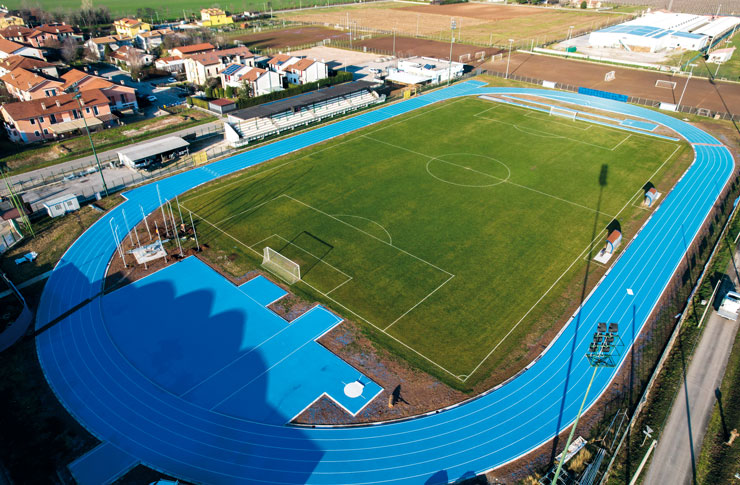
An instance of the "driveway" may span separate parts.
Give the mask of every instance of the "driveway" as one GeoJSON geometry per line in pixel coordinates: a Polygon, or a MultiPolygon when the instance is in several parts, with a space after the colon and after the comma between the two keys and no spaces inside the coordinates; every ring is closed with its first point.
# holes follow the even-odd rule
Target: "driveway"
{"type": "Polygon", "coordinates": [[[178,88],[166,86],[168,77],[155,78],[140,82],[132,80],[128,72],[111,67],[109,70],[102,69],[98,70],[99,75],[113,82],[135,88],[139,97],[146,97],[149,95],[153,95],[158,99],[149,106],[141,107],[146,117],[150,117],[159,107],[166,105],[173,105],[181,102],[185,99],[177,95],[185,91],[178,88]]]}
{"type": "MultiPolygon", "coordinates": [[[[739,324],[719,316],[714,309],[718,307],[724,294],[739,284],[734,264],[730,263],[727,269],[731,282],[727,280],[718,293],[714,307],[710,312],[705,323],[706,327],[697,346],[689,366],[682,386],[676,398],[665,427],[662,431],[644,482],[645,485],[655,485],[672,484],[678,485],[695,483],[696,464],[715,402],[721,397],[719,389],[739,324]]],[[[740,252],[736,252],[735,261],[740,263],[740,252]]]]}

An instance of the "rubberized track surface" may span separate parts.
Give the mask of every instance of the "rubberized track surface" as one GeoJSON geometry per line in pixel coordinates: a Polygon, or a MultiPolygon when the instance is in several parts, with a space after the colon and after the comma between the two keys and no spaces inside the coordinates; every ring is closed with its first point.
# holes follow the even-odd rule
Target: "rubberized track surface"
{"type": "MultiPolygon", "coordinates": [[[[132,226],[140,203],[148,213],[158,206],[154,184],[127,193],[128,201],[110,212],[80,237],[64,256],[47,282],[38,313],[38,329],[52,322],[37,338],[37,353],[48,380],[61,402],[83,425],[103,441],[110,442],[147,465],[185,479],[207,483],[328,483],[447,482],[500,466],[545,443],[573,421],[592,371],[584,355],[598,321],[619,322],[621,337],[629,348],[734,169],[731,153],[713,137],[672,117],[630,105],[570,93],[514,88],[484,88],[477,82],[465,82],[291,137],[158,182],[163,197],[168,198],[223,175],[429,104],[456,96],[488,94],[532,94],[589,105],[667,125],[694,145],[696,160],[547,351],[528,370],[504,386],[450,410],[402,422],[363,427],[337,428],[303,428],[266,424],[227,417],[189,403],[155,385],[120,354],[109,337],[102,319],[100,291],[107,262],[115,249],[108,222],[111,216],[122,225],[121,210],[125,209],[132,226]]],[[[592,405],[606,389],[617,369],[599,369],[587,405],[592,405]]]]}

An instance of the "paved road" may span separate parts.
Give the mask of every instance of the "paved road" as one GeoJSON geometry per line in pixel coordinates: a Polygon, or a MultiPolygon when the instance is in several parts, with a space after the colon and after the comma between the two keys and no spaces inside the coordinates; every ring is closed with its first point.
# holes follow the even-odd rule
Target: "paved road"
{"type": "MultiPolygon", "coordinates": [[[[48,178],[61,172],[69,172],[85,168],[92,166],[96,162],[93,155],[88,156],[21,174],[11,176],[10,180],[15,184],[22,182],[29,182],[35,179],[42,178],[48,178]]],[[[219,120],[212,122],[181,130],[171,133],[146,140],[147,143],[153,141],[172,136],[183,136],[197,132],[205,131],[209,129],[220,128],[223,122],[219,120]]],[[[116,154],[121,148],[103,151],[98,153],[100,160],[104,160],[116,158],[116,154]]]]}
{"type": "MultiPolygon", "coordinates": [[[[689,366],[685,381],[674,403],[665,428],[662,432],[645,479],[645,485],[682,484],[694,483],[695,462],[700,452],[702,443],[716,400],[715,392],[721,383],[739,324],[723,318],[712,310],[705,323],[706,327],[689,366]]],[[[731,276],[734,286],[738,286],[737,275],[731,262],[726,273],[731,276]]],[[[740,263],[740,250],[735,256],[735,261],[740,263]]]]}

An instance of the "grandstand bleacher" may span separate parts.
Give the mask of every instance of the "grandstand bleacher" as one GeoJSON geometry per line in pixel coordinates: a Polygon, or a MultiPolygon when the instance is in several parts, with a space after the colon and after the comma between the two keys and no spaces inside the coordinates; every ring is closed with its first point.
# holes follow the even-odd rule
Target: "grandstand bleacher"
{"type": "Polygon", "coordinates": [[[261,105],[230,112],[224,124],[226,139],[232,147],[244,146],[251,142],[295,128],[384,101],[385,97],[378,94],[371,89],[374,83],[363,81],[355,81],[261,105]]]}

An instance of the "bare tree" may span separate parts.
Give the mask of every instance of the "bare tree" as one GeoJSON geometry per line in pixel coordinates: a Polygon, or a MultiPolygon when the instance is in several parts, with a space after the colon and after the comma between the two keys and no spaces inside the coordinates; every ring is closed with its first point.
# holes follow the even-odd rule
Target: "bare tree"
{"type": "Polygon", "coordinates": [[[67,63],[73,61],[78,58],[79,47],[73,38],[68,38],[63,41],[60,49],[60,53],[63,60],[67,63]]]}

